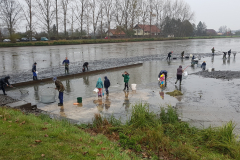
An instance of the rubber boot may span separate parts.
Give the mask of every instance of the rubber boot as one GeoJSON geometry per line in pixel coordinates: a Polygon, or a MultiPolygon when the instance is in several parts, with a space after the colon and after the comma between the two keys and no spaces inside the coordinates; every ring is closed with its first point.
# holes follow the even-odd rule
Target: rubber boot
{"type": "Polygon", "coordinates": [[[176,80],[175,84],[177,84],[178,80],[176,80]]]}

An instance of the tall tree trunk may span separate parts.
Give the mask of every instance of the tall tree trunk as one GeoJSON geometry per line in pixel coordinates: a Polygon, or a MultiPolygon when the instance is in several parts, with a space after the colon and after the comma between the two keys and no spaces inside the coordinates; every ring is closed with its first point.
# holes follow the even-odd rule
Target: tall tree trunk
{"type": "Polygon", "coordinates": [[[56,32],[57,36],[57,41],[59,39],[58,32],[58,8],[57,3],[58,5],[57,0],[56,1],[56,30],[57,34],[56,32]]]}

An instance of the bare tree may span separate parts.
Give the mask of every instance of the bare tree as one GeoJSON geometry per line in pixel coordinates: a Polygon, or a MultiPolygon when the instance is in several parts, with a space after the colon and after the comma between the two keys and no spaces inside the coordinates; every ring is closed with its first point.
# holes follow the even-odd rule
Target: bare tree
{"type": "Polygon", "coordinates": [[[29,29],[30,33],[29,40],[32,41],[32,27],[33,27],[32,23],[32,19],[33,15],[32,8],[33,4],[32,6],[32,0],[24,0],[27,6],[26,8],[23,6],[22,7],[24,15],[25,18],[28,24],[29,29]],[[25,10],[23,9],[25,8],[25,10]]]}
{"type": "Polygon", "coordinates": [[[122,0],[117,0],[114,5],[114,9],[115,11],[113,17],[114,15],[115,22],[117,26],[122,26],[122,23],[124,15],[124,11],[122,5],[122,0]]]}
{"type": "Polygon", "coordinates": [[[35,15],[42,24],[43,24],[43,28],[47,31],[48,35],[48,39],[50,40],[50,27],[52,24],[54,16],[54,12],[53,1],[51,0],[36,0],[37,5],[35,6],[36,10],[39,13],[35,15]]]}
{"type": "Polygon", "coordinates": [[[0,12],[1,16],[0,17],[7,27],[7,28],[9,32],[11,38],[12,36],[15,28],[19,21],[20,21],[21,17],[22,9],[18,1],[16,0],[2,0],[0,4],[0,12]]]}
{"type": "Polygon", "coordinates": [[[81,31],[80,35],[81,40],[82,39],[83,27],[84,22],[84,18],[85,10],[87,3],[88,0],[76,0],[76,7],[75,14],[77,18],[78,22],[80,26],[80,33],[81,31]]]}
{"type": "Polygon", "coordinates": [[[141,8],[141,17],[143,28],[142,27],[143,31],[143,35],[144,37],[146,26],[146,24],[149,17],[149,4],[145,1],[142,2],[140,8],[141,6],[140,10],[141,8]]]}
{"type": "Polygon", "coordinates": [[[92,14],[92,22],[93,28],[94,38],[96,38],[96,32],[98,21],[101,11],[102,10],[98,8],[97,9],[98,2],[95,0],[91,0],[90,5],[91,10],[92,14]],[[98,9],[98,11],[96,10],[98,9]]]}
{"type": "Polygon", "coordinates": [[[104,0],[103,2],[106,16],[107,18],[108,37],[111,38],[109,37],[110,31],[110,26],[113,15],[113,9],[112,11],[113,7],[113,0],[104,0]]]}
{"type": "Polygon", "coordinates": [[[67,26],[67,16],[68,6],[71,0],[61,0],[61,5],[63,13],[63,18],[64,30],[64,34],[66,38],[67,36],[67,28],[66,30],[67,26]]]}
{"type": "Polygon", "coordinates": [[[58,0],[55,0],[55,9],[56,23],[56,31],[57,41],[59,39],[58,30],[58,0]]]}
{"type": "Polygon", "coordinates": [[[130,8],[131,12],[130,10],[131,20],[131,25],[130,26],[131,30],[133,30],[135,22],[137,18],[138,14],[137,13],[138,11],[137,0],[131,0],[130,3],[130,8]]]}

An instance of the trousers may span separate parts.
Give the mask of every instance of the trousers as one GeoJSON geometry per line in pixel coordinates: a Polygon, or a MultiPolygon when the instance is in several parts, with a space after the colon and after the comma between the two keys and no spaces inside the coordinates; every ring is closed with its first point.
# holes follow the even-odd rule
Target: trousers
{"type": "Polygon", "coordinates": [[[59,92],[59,97],[58,97],[61,104],[63,104],[63,92],[59,92]]]}

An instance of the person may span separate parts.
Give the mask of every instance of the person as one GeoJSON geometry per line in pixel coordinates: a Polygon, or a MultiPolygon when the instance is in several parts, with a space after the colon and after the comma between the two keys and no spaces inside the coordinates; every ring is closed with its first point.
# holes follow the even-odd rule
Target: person
{"type": "Polygon", "coordinates": [[[204,61],[201,66],[202,70],[205,70],[206,68],[206,62],[204,61]]]}
{"type": "Polygon", "coordinates": [[[165,80],[165,76],[163,72],[160,77],[161,85],[162,88],[164,85],[165,80]]]}
{"type": "Polygon", "coordinates": [[[58,96],[60,103],[58,103],[58,106],[63,106],[63,93],[65,89],[61,81],[56,78],[58,77],[54,77],[53,80],[55,82],[56,88],[55,89],[59,91],[59,96],[58,96]]]}
{"type": "Polygon", "coordinates": [[[236,52],[233,52],[234,57],[235,59],[236,53],[236,52]]]}
{"type": "Polygon", "coordinates": [[[166,83],[167,75],[167,71],[165,70],[161,70],[158,76],[159,80],[162,73],[165,75],[165,85],[166,83]]]}
{"type": "Polygon", "coordinates": [[[109,90],[108,89],[110,86],[110,82],[108,78],[106,77],[108,76],[103,77],[105,78],[104,83],[104,87],[106,91],[106,94],[109,95],[109,90]]]}
{"type": "Polygon", "coordinates": [[[225,58],[226,59],[227,52],[222,52],[224,53],[223,58],[224,59],[225,58]]]}
{"type": "Polygon", "coordinates": [[[211,50],[212,50],[212,54],[214,57],[215,48],[214,50],[214,46],[211,50]]]}
{"type": "Polygon", "coordinates": [[[195,59],[195,56],[193,54],[192,61],[195,59]]]}
{"type": "Polygon", "coordinates": [[[9,86],[12,87],[12,84],[11,86],[9,82],[10,76],[7,76],[7,77],[0,79],[0,86],[2,90],[4,95],[8,95],[5,93],[5,86],[9,86]]]}
{"type": "Polygon", "coordinates": [[[167,59],[169,59],[170,61],[171,56],[173,52],[174,51],[172,51],[168,53],[168,55],[167,59]]]}
{"type": "Polygon", "coordinates": [[[123,90],[124,91],[125,91],[127,87],[127,90],[129,90],[128,83],[130,78],[128,73],[125,71],[123,75],[122,73],[122,77],[124,77],[125,86],[123,90]]]}
{"type": "Polygon", "coordinates": [[[62,64],[64,65],[65,63],[65,75],[66,73],[69,74],[69,64],[70,62],[67,57],[66,58],[63,62],[62,64]]]}
{"type": "Polygon", "coordinates": [[[96,84],[96,88],[98,88],[99,92],[98,93],[98,97],[102,97],[102,93],[103,83],[100,77],[99,76],[97,83],[96,84]]]}
{"type": "Polygon", "coordinates": [[[89,63],[87,62],[86,61],[83,65],[83,67],[82,71],[85,72],[86,71],[86,67],[88,72],[88,67],[89,63]]]}
{"type": "Polygon", "coordinates": [[[181,54],[182,60],[184,57],[184,50],[181,54]]]}
{"type": "Polygon", "coordinates": [[[228,52],[228,56],[230,57],[231,53],[231,48],[228,52]]]}
{"type": "Polygon", "coordinates": [[[181,86],[182,77],[183,69],[182,71],[182,67],[181,64],[177,70],[177,79],[175,83],[175,85],[178,81],[179,80],[180,80],[180,84],[181,86]]]}
{"type": "Polygon", "coordinates": [[[35,62],[32,67],[33,76],[33,80],[37,80],[37,76],[36,67],[37,63],[35,62]]]}

